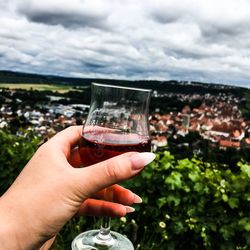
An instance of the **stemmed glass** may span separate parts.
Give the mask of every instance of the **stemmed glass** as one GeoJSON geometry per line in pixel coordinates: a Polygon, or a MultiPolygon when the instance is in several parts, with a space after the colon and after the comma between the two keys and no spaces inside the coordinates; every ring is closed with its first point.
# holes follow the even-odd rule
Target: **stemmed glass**
{"type": "MultiPolygon", "coordinates": [[[[91,103],[89,113],[85,124],[82,131],[82,138],[79,146],[79,150],[83,166],[89,166],[123,153],[133,151],[142,152],[151,151],[148,123],[148,110],[151,90],[108,85],[96,83],[92,83],[91,88],[91,103]]],[[[116,250],[120,249],[129,250],[135,249],[128,238],[116,232],[110,230],[110,218],[103,216],[100,230],[92,230],[82,233],[75,238],[72,243],[72,250],[83,250],[105,249],[116,250]]],[[[112,186],[104,191],[108,201],[112,196],[112,186]]]]}

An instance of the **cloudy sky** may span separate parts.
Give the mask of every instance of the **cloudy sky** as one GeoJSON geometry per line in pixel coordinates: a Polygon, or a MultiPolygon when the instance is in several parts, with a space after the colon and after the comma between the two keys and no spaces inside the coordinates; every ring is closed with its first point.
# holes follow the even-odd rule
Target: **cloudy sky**
{"type": "Polygon", "coordinates": [[[0,70],[9,70],[76,77],[112,78],[125,79],[190,80],[221,83],[246,86],[250,88],[250,0],[212,0],[206,1],[196,0],[42,0],[0,0],[0,70]]]}

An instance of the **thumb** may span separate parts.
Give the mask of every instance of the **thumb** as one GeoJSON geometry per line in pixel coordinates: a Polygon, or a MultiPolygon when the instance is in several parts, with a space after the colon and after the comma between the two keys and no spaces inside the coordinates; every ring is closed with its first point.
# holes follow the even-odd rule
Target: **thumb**
{"type": "Polygon", "coordinates": [[[91,166],[79,169],[74,169],[76,172],[76,184],[79,184],[82,194],[89,197],[102,189],[112,185],[130,178],[139,173],[144,167],[146,165],[153,161],[155,157],[155,154],[147,152],[140,153],[134,152],[130,152],[115,157],[91,166]]]}

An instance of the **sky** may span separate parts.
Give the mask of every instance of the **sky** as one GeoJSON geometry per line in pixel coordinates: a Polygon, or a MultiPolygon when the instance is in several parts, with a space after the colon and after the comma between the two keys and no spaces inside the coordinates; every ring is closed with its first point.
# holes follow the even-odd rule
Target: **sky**
{"type": "Polygon", "coordinates": [[[174,80],[195,81],[226,84],[250,87],[250,1],[245,0],[118,0],[3,0],[0,3],[0,70],[9,70],[34,73],[74,77],[139,80],[174,80]]]}

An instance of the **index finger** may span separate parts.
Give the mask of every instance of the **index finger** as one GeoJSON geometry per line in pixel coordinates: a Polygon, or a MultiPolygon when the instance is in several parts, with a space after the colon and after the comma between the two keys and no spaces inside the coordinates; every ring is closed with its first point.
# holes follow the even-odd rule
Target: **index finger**
{"type": "Polygon", "coordinates": [[[65,154],[67,158],[70,156],[71,152],[72,149],[77,146],[78,143],[81,138],[82,134],[82,126],[71,126],[67,128],[58,133],[47,142],[54,145],[55,149],[59,149],[60,150],[65,154]]]}

